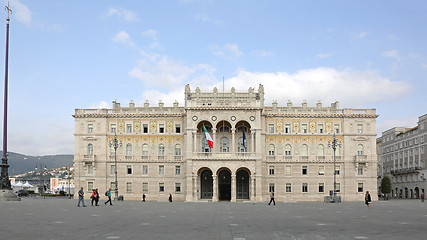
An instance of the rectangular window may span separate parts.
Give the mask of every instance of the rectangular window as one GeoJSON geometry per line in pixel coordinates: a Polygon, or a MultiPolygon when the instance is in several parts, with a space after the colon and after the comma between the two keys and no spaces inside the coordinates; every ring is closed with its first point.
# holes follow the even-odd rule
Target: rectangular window
{"type": "Polygon", "coordinates": [[[290,176],[291,174],[291,166],[286,166],[285,169],[285,175],[290,176]]]}
{"type": "Polygon", "coordinates": [[[164,165],[160,165],[159,168],[159,175],[164,175],[164,165]]]}
{"type": "Polygon", "coordinates": [[[291,124],[285,124],[285,133],[291,133],[291,124]]]}
{"type": "Polygon", "coordinates": [[[340,166],[335,166],[335,173],[336,175],[340,175],[340,166]]]}
{"type": "Polygon", "coordinates": [[[180,193],[181,191],[181,183],[175,183],[175,191],[176,193],[180,193]]]}
{"type": "Polygon", "coordinates": [[[127,182],[126,185],[126,193],[132,193],[132,183],[131,182],[127,182]]]}
{"type": "Polygon", "coordinates": [[[336,185],[336,192],[340,192],[340,183],[336,183],[335,187],[336,185]]]}
{"type": "Polygon", "coordinates": [[[88,169],[88,174],[94,174],[94,166],[90,165],[88,165],[87,171],[88,169]]]}
{"type": "Polygon", "coordinates": [[[148,183],[147,182],[143,182],[142,185],[142,192],[145,192],[143,193],[148,192],[148,183]]]}
{"type": "Polygon", "coordinates": [[[159,192],[164,192],[165,191],[164,184],[165,183],[159,183],[159,192]]]}
{"type": "Polygon", "coordinates": [[[307,133],[307,124],[301,124],[301,133],[307,133]]]}
{"type": "Polygon", "coordinates": [[[364,133],[363,132],[363,125],[362,124],[358,124],[357,127],[357,132],[360,134],[364,133]]]}
{"type": "Polygon", "coordinates": [[[324,129],[323,124],[318,124],[318,133],[324,133],[324,129]]]}
{"type": "Polygon", "coordinates": [[[148,124],[143,124],[143,133],[148,133],[148,124]]]}
{"type": "Polygon", "coordinates": [[[269,183],[269,192],[275,192],[275,184],[273,183],[269,183]]]}
{"type": "Polygon", "coordinates": [[[93,185],[94,187],[94,183],[92,182],[88,182],[87,185],[87,191],[91,191],[94,189],[93,185]]]}
{"type": "Polygon", "coordinates": [[[275,173],[275,167],[273,166],[269,166],[269,175],[274,175],[275,173]]]}
{"type": "Polygon", "coordinates": [[[159,124],[159,133],[164,133],[165,132],[164,125],[165,124],[159,124]]]}
{"type": "Polygon", "coordinates": [[[274,124],[270,124],[269,123],[268,128],[269,133],[274,133],[274,124]]]}
{"type": "Polygon", "coordinates": [[[132,124],[126,124],[126,133],[132,133],[132,124]]]}
{"type": "Polygon", "coordinates": [[[322,166],[319,166],[319,170],[318,174],[320,175],[324,175],[324,172],[325,168],[322,164],[322,166]]]}
{"type": "Polygon", "coordinates": [[[115,174],[115,165],[110,165],[110,174],[115,174]]]}
{"type": "Polygon", "coordinates": [[[286,193],[291,193],[291,183],[286,183],[286,193]]]}
{"type": "Polygon", "coordinates": [[[324,183],[319,183],[319,193],[323,193],[324,191],[324,183]]]}
{"type": "Polygon", "coordinates": [[[175,133],[181,133],[181,125],[179,124],[175,124],[175,133]]]}
{"type": "Polygon", "coordinates": [[[308,173],[308,167],[306,166],[302,166],[302,175],[307,175],[308,173]]]}
{"type": "Polygon", "coordinates": [[[363,168],[364,168],[363,164],[359,164],[358,169],[358,175],[363,175],[363,168]]]}
{"type": "Polygon", "coordinates": [[[176,175],[180,175],[181,173],[181,166],[175,166],[175,173],[176,175]]]}
{"type": "Polygon", "coordinates": [[[302,183],[302,191],[303,193],[307,193],[308,191],[308,183],[302,183]]]}
{"type": "Polygon", "coordinates": [[[363,183],[358,183],[358,193],[363,193],[363,183]]]}
{"type": "Polygon", "coordinates": [[[110,127],[110,133],[116,133],[116,124],[111,124],[110,127]]]}
{"type": "Polygon", "coordinates": [[[334,132],[336,133],[340,133],[340,129],[339,124],[334,124],[334,132]]]}
{"type": "Polygon", "coordinates": [[[93,124],[88,124],[88,133],[93,133],[93,124]]]}
{"type": "Polygon", "coordinates": [[[132,174],[132,166],[131,165],[127,165],[126,167],[127,171],[126,170],[127,174],[132,174]]]}
{"type": "Polygon", "coordinates": [[[113,189],[111,190],[115,192],[116,187],[115,182],[110,182],[110,188],[113,189]]]}
{"type": "Polygon", "coordinates": [[[148,175],[148,165],[143,165],[142,168],[142,175],[148,175]]]}

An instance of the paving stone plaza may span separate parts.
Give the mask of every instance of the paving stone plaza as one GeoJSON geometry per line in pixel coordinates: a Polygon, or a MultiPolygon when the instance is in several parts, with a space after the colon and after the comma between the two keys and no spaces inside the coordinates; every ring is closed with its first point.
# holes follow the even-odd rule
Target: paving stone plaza
{"type": "Polygon", "coordinates": [[[361,202],[345,202],[337,204],[314,202],[277,202],[275,206],[264,203],[197,202],[193,203],[183,202],[140,202],[134,201],[114,202],[113,206],[105,206],[102,200],[99,207],[91,207],[90,202],[86,201],[87,207],[77,207],[77,201],[72,199],[44,199],[31,197],[23,198],[21,202],[0,202],[0,211],[1,239],[157,239],[213,239],[248,240],[260,239],[283,240],[312,239],[427,239],[427,204],[416,200],[394,200],[372,202],[370,210],[361,202]]]}

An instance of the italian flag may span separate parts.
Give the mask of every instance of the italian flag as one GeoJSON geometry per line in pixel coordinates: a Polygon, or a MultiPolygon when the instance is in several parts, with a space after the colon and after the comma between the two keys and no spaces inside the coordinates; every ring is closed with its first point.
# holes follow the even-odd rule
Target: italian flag
{"type": "Polygon", "coordinates": [[[204,125],[203,126],[203,131],[205,135],[205,137],[207,141],[209,148],[213,148],[213,141],[210,135],[206,129],[204,125]]]}

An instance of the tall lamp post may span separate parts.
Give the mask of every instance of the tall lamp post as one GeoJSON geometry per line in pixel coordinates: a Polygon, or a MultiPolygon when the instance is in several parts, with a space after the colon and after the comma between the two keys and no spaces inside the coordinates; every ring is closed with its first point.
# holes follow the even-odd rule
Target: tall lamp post
{"type": "Polygon", "coordinates": [[[341,147],[341,142],[337,140],[334,133],[332,142],[328,142],[328,147],[332,148],[333,150],[334,169],[334,183],[333,198],[333,202],[337,201],[336,200],[336,149],[339,147],[341,147]]]}
{"type": "Polygon", "coordinates": [[[118,188],[117,171],[117,148],[122,146],[122,143],[117,140],[117,135],[115,132],[114,138],[113,140],[109,142],[109,146],[114,148],[114,152],[115,166],[115,199],[113,200],[118,200],[118,188]]]}

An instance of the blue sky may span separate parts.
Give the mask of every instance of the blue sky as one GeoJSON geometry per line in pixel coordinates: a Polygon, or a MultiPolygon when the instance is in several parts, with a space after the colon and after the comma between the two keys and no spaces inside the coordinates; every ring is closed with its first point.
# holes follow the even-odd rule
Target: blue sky
{"type": "MultiPolygon", "coordinates": [[[[297,106],[305,99],[313,107],[319,99],[325,106],[338,99],[341,108],[376,108],[379,115],[377,122],[378,133],[395,126],[414,127],[417,123],[418,117],[426,113],[427,71],[427,30],[423,24],[427,22],[427,1],[242,1],[188,0],[154,1],[103,1],[11,0],[10,47],[9,70],[9,109],[8,150],[29,155],[70,154],[74,153],[74,120],[71,116],[76,108],[91,108],[110,107],[113,99],[126,106],[133,99],[138,107],[147,100],[155,107],[160,99],[168,106],[176,100],[183,106],[185,84],[210,91],[215,85],[221,90],[224,76],[226,90],[234,86],[238,91],[264,84],[266,93],[266,106],[277,100],[283,107],[289,99],[297,106]]],[[[0,38],[1,66],[4,67],[6,16],[6,10],[0,16],[3,27],[0,38]]]]}

